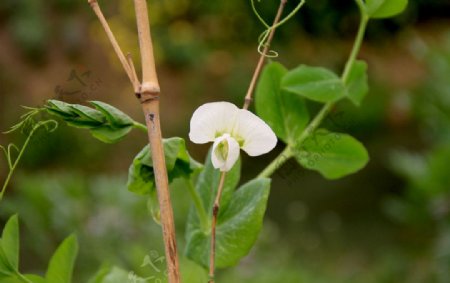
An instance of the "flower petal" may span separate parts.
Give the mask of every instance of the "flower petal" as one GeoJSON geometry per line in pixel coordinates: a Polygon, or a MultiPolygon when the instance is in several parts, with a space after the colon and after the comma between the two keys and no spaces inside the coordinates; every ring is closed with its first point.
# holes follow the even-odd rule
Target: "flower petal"
{"type": "Polygon", "coordinates": [[[226,102],[214,102],[212,103],[207,103],[199,107],[194,113],[190,122],[190,130],[189,137],[192,142],[200,144],[206,143],[215,140],[217,136],[231,131],[236,119],[239,109],[234,104],[226,102]]]}
{"type": "Polygon", "coordinates": [[[253,156],[261,155],[266,153],[272,150],[276,146],[277,142],[277,138],[275,134],[269,126],[260,118],[248,110],[240,109],[238,113],[238,122],[234,127],[232,136],[244,142],[241,144],[241,148],[246,151],[248,155],[253,156]]]}
{"type": "Polygon", "coordinates": [[[238,142],[228,134],[225,134],[215,140],[212,151],[211,158],[213,166],[221,171],[229,171],[237,161],[239,157],[240,150],[238,142]]]}

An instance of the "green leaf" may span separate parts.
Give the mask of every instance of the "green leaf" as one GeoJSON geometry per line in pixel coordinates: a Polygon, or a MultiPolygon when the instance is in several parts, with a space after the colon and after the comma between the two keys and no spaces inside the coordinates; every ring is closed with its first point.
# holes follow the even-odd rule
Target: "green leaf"
{"type": "Polygon", "coordinates": [[[13,269],[6,256],[2,246],[2,242],[0,238],[0,278],[5,277],[7,277],[13,275],[15,271],[13,269]]]}
{"type": "Polygon", "coordinates": [[[3,251],[5,257],[13,271],[17,271],[19,264],[19,231],[18,216],[14,214],[8,221],[5,226],[3,230],[1,241],[1,247],[3,251]]]}
{"type": "Polygon", "coordinates": [[[115,143],[123,138],[133,129],[135,122],[128,116],[114,107],[105,103],[97,101],[92,101],[91,104],[98,109],[95,109],[77,104],[71,104],[56,100],[48,100],[46,107],[48,112],[61,118],[70,126],[78,128],[88,129],[94,137],[105,143],[115,143]]]}
{"type": "Polygon", "coordinates": [[[359,141],[348,135],[340,133],[334,133],[323,129],[319,129],[312,136],[305,140],[301,147],[295,149],[295,157],[300,164],[306,168],[318,171],[325,177],[329,179],[337,179],[356,172],[364,167],[367,163],[369,159],[368,154],[365,148],[359,141]]]}
{"type": "Polygon", "coordinates": [[[103,142],[108,143],[115,143],[119,141],[125,137],[132,129],[133,128],[132,126],[128,126],[121,128],[111,128],[108,126],[101,126],[103,127],[94,128],[90,130],[92,135],[96,138],[103,142]]]}
{"type": "MultiPolygon", "coordinates": [[[[152,157],[149,145],[146,145],[138,154],[134,159],[129,169],[128,180],[127,186],[129,191],[133,192],[140,195],[146,195],[149,197],[148,202],[148,208],[154,220],[158,223],[160,222],[159,203],[158,204],[152,157]]],[[[202,168],[202,165],[189,156],[187,151],[184,139],[176,137],[172,138],[166,139],[163,140],[164,151],[169,182],[170,183],[177,178],[183,178],[190,179],[193,174],[202,168]]]]}
{"type": "Polygon", "coordinates": [[[116,267],[104,266],[87,282],[90,283],[114,283],[141,282],[145,282],[144,278],[139,277],[133,272],[126,271],[120,268],[116,267]]]}
{"type": "Polygon", "coordinates": [[[103,113],[112,126],[117,127],[123,127],[133,125],[134,121],[127,115],[121,111],[114,107],[106,103],[99,101],[91,101],[89,102],[97,108],[97,109],[103,113]]]}
{"type": "Polygon", "coordinates": [[[24,276],[32,282],[35,283],[47,283],[45,279],[40,276],[32,274],[27,274],[24,276]]]}
{"type": "Polygon", "coordinates": [[[204,283],[208,282],[208,275],[206,270],[201,266],[185,257],[180,257],[180,264],[181,282],[190,283],[204,283]]]}
{"type": "Polygon", "coordinates": [[[408,0],[366,0],[366,7],[368,15],[372,18],[379,18],[377,19],[393,17],[397,15],[404,11],[408,4],[408,0]]]}
{"type": "Polygon", "coordinates": [[[367,94],[369,89],[368,85],[367,68],[367,64],[363,61],[357,60],[353,66],[348,78],[347,89],[347,93],[348,97],[356,106],[360,106],[362,101],[367,94]]]}
{"type": "MultiPolygon", "coordinates": [[[[163,140],[164,151],[168,175],[170,183],[174,179],[179,177],[190,178],[190,176],[202,167],[202,165],[189,156],[187,151],[184,139],[177,137],[166,139],[163,140]]],[[[138,154],[134,159],[129,169],[128,183],[127,185],[129,190],[140,195],[148,195],[155,189],[155,185],[153,164],[152,157],[149,145],[146,145],[138,154]]]]}
{"type": "MultiPolygon", "coordinates": [[[[205,165],[204,169],[200,173],[196,183],[196,189],[202,201],[203,206],[208,213],[212,213],[213,206],[219,183],[220,179],[220,174],[219,170],[215,169],[212,163],[211,158],[211,148],[205,160],[205,165]]],[[[226,209],[234,191],[238,184],[240,179],[241,165],[240,158],[238,160],[231,170],[227,172],[221,197],[221,209],[226,209]]],[[[192,207],[191,211],[193,215],[191,216],[196,216],[195,209],[192,207]]],[[[188,230],[189,228],[189,222],[188,224],[188,230]]]]}
{"type": "MultiPolygon", "coordinates": [[[[0,282],[3,283],[24,283],[24,280],[20,278],[16,275],[12,275],[12,276],[6,278],[2,278],[0,275],[0,282]]],[[[30,274],[25,274],[27,275],[22,275],[33,283],[47,283],[44,278],[41,277],[36,275],[30,274]]]]}
{"type": "Polygon", "coordinates": [[[63,242],[57,249],[51,259],[46,273],[46,283],[70,283],[71,281],[74,266],[76,257],[78,252],[78,243],[75,235],[71,235],[63,241],[63,242]]]}
{"type": "MultiPolygon", "coordinates": [[[[242,186],[237,191],[233,193],[228,205],[220,210],[217,222],[216,231],[216,268],[223,268],[237,264],[241,258],[247,255],[256,241],[261,229],[270,189],[270,179],[254,179],[242,186]]],[[[191,218],[188,224],[186,255],[206,268],[209,263],[210,239],[210,235],[203,232],[197,221],[191,221],[191,218]]]]}
{"type": "Polygon", "coordinates": [[[294,144],[307,125],[309,120],[309,114],[304,99],[300,96],[294,93],[286,91],[281,89],[281,81],[283,77],[287,72],[284,66],[278,63],[269,63],[264,69],[262,73],[256,89],[255,104],[257,114],[269,125],[279,138],[288,144],[294,144]]]}
{"type": "Polygon", "coordinates": [[[105,122],[105,118],[103,114],[99,111],[83,105],[75,104],[71,104],[73,105],[69,105],[70,109],[75,113],[79,115],[82,120],[86,121],[90,121],[102,124],[105,122]]]}
{"type": "Polygon", "coordinates": [[[340,78],[334,73],[324,68],[318,67],[313,67],[302,65],[288,72],[283,78],[281,84],[282,89],[298,94],[308,99],[315,101],[324,103],[337,101],[338,100],[346,95],[346,89],[340,78]]]}
{"type": "Polygon", "coordinates": [[[47,103],[47,108],[59,112],[62,116],[66,115],[67,116],[73,116],[72,113],[72,111],[69,104],[65,102],[57,100],[48,100],[47,103]]]}

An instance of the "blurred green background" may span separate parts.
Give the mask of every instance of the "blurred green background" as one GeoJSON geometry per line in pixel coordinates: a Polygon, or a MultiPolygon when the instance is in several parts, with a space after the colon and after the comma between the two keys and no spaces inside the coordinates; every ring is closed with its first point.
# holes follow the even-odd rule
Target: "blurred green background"
{"type": "MultiPolygon", "coordinates": [[[[337,181],[326,181],[319,174],[304,170],[291,160],[275,174],[264,228],[255,248],[237,267],[219,272],[219,282],[344,282],[385,283],[450,282],[450,2],[446,0],[411,0],[407,11],[396,18],[370,23],[360,57],[368,61],[371,91],[360,109],[342,102],[336,111],[344,114],[326,121],[327,126],[356,135],[368,148],[372,160],[361,172],[337,181]]],[[[62,124],[55,133],[38,132],[25,155],[0,207],[0,228],[11,214],[19,213],[21,222],[22,268],[24,272],[42,272],[55,247],[74,230],[81,241],[74,282],[85,282],[104,263],[110,263],[144,276],[157,272],[150,267],[140,267],[146,255],[163,255],[160,227],[153,222],[147,211],[145,200],[126,191],[126,173],[133,158],[146,142],[145,134],[135,132],[116,145],[105,145],[94,139],[85,131],[72,129],[62,124]]],[[[0,0],[0,130],[6,130],[17,121],[22,112],[20,105],[42,106],[45,100],[55,98],[74,103],[90,100],[100,100],[114,105],[137,120],[142,120],[140,107],[99,23],[86,1],[60,0],[0,0]]],[[[150,0],[149,5],[160,81],[163,93],[161,98],[163,135],[187,138],[190,115],[204,102],[226,100],[241,105],[257,59],[257,38],[263,29],[253,14],[248,1],[150,0]]],[[[277,31],[273,47],[279,54],[278,59],[290,68],[300,64],[322,65],[340,71],[347,58],[358,23],[357,9],[352,0],[310,0],[296,17],[277,31]]],[[[133,2],[129,1],[99,1],[124,51],[130,53],[139,62],[133,2]]],[[[182,183],[175,183],[172,189],[180,251],[184,248],[183,230],[190,199],[182,183]]],[[[253,177],[280,151],[281,147],[268,155],[251,159],[244,157],[243,182],[253,177]]],[[[257,5],[265,18],[271,21],[279,2],[266,0],[257,5]]],[[[18,134],[0,136],[0,144],[23,143],[25,136],[18,134]]],[[[208,147],[191,144],[187,146],[196,159],[203,160],[208,147]]],[[[181,265],[193,274],[200,271],[184,258],[181,265]]],[[[7,175],[6,160],[0,159],[0,181],[7,175]]],[[[293,8],[297,1],[288,1],[289,8],[293,8]]]]}

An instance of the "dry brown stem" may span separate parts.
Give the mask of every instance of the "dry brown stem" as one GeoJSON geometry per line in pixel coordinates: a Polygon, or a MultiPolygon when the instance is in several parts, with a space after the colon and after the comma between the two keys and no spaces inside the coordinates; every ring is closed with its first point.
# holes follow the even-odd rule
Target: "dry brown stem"
{"type": "Polygon", "coordinates": [[[215,281],[215,256],[216,236],[216,232],[217,218],[219,210],[220,205],[220,201],[224,185],[225,178],[226,176],[226,172],[221,172],[219,185],[213,207],[212,221],[211,226],[211,233],[210,254],[209,277],[209,283],[214,283],[215,281]]]}
{"type": "Polygon", "coordinates": [[[126,58],[120,48],[96,0],[88,0],[95,13],[99,19],[119,59],[133,86],[134,91],[141,103],[148,131],[148,137],[154,165],[155,179],[157,189],[161,215],[161,221],[164,241],[169,283],[179,283],[180,279],[176,241],[175,227],[173,217],[173,212],[170,198],[168,182],[160,123],[159,99],[160,89],[157,77],[149,24],[146,0],[134,0],[141,55],[143,78],[140,85],[130,54],[126,58]]]}
{"type": "MultiPolygon", "coordinates": [[[[252,96],[254,92],[256,85],[258,79],[267,56],[270,50],[270,46],[274,36],[276,28],[271,28],[266,42],[265,43],[263,51],[261,54],[254,72],[248,89],[245,98],[243,109],[248,109],[252,100],[252,96]]],[[[274,27],[280,22],[283,11],[288,0],[281,0],[278,9],[276,16],[273,23],[272,27],[274,27]]]]}

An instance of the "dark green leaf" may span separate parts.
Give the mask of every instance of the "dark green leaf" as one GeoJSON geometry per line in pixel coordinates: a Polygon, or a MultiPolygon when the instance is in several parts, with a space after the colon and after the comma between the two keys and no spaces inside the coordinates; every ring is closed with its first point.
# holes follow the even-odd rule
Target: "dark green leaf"
{"type": "Polygon", "coordinates": [[[295,157],[300,164],[306,168],[318,171],[325,177],[329,179],[337,179],[353,173],[363,168],[367,163],[369,159],[368,154],[365,148],[359,141],[348,135],[340,133],[333,133],[323,129],[319,129],[312,136],[305,140],[301,147],[295,150],[295,157]]]}
{"type": "MultiPolygon", "coordinates": [[[[228,205],[220,210],[219,213],[216,231],[216,264],[217,268],[223,268],[237,264],[242,257],[246,256],[254,244],[262,227],[263,220],[269,194],[270,186],[270,179],[255,179],[240,187],[237,191],[233,193],[228,205]]],[[[188,225],[186,255],[206,268],[209,263],[210,235],[202,230],[197,221],[193,221],[191,217],[188,225]]]]}
{"type": "Polygon", "coordinates": [[[408,4],[408,0],[366,0],[366,6],[368,15],[372,18],[387,18],[392,17],[399,14],[404,11],[408,4]]]}
{"type": "Polygon", "coordinates": [[[367,64],[363,61],[357,60],[353,66],[348,78],[347,89],[348,98],[357,106],[359,106],[366,95],[369,89],[368,85],[367,68],[367,64]]]}
{"type": "Polygon", "coordinates": [[[280,63],[270,63],[264,68],[256,90],[255,101],[256,113],[269,125],[279,138],[288,144],[294,144],[305,128],[309,120],[309,114],[304,99],[300,96],[294,93],[283,90],[281,90],[281,80],[287,71],[280,63]]]}
{"type": "Polygon", "coordinates": [[[282,89],[298,94],[308,99],[315,101],[324,103],[337,101],[338,100],[346,95],[346,89],[340,78],[334,73],[324,68],[318,67],[313,67],[302,65],[288,72],[283,78],[281,83],[282,89]]]}
{"type": "MultiPolygon", "coordinates": [[[[193,173],[201,168],[201,164],[192,159],[187,152],[184,139],[176,137],[163,140],[164,150],[167,171],[170,182],[177,177],[182,177],[189,178],[193,173]]],[[[127,184],[129,190],[138,194],[145,195],[151,194],[155,187],[153,164],[150,148],[147,144],[138,154],[134,159],[132,164],[129,169],[128,186],[127,184]]]]}
{"type": "Polygon", "coordinates": [[[63,241],[63,242],[57,249],[51,259],[46,273],[46,283],[70,283],[71,281],[74,266],[76,257],[78,252],[78,243],[76,237],[73,235],[71,235],[63,241]]]}

